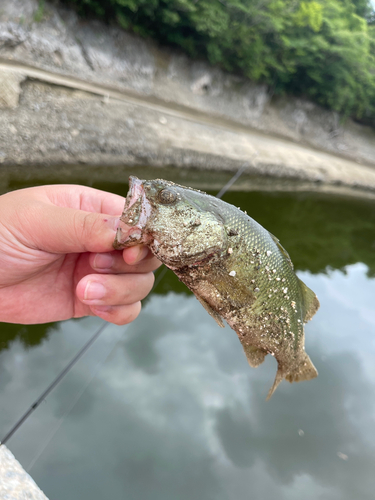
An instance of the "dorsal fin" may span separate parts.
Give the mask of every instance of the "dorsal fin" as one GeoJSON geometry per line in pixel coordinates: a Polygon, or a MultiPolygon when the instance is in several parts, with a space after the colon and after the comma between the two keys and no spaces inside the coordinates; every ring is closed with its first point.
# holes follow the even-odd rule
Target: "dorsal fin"
{"type": "Polygon", "coordinates": [[[291,267],[292,270],[294,270],[294,266],[288,253],[284,247],[281,244],[278,238],[271,233],[269,232],[270,235],[273,240],[277,245],[279,249],[286,258],[291,267]]]}
{"type": "Polygon", "coordinates": [[[303,300],[303,319],[305,323],[312,318],[319,308],[320,304],[318,299],[315,293],[309,288],[298,278],[302,294],[303,300]]]}

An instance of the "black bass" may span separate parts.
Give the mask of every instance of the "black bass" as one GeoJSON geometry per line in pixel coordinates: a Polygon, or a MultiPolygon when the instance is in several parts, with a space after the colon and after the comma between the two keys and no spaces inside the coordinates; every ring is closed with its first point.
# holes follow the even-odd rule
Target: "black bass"
{"type": "Polygon", "coordinates": [[[268,394],[268,399],[284,377],[290,382],[308,380],[317,376],[317,371],[304,349],[304,323],[311,319],[319,307],[319,302],[315,294],[296,276],[289,255],[276,238],[253,219],[236,207],[205,193],[162,180],[143,181],[130,176],[130,187],[121,221],[131,228],[125,239],[119,227],[113,247],[119,249],[142,243],[148,246],[156,257],[175,273],[178,277],[196,296],[201,303],[222,328],[224,319],[237,334],[251,367],[260,366],[267,354],[273,355],[279,364],[274,383],[268,394]]]}

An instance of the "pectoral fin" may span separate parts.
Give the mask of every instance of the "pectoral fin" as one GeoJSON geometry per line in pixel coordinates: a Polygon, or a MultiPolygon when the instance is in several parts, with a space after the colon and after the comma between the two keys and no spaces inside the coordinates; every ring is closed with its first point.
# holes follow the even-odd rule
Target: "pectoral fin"
{"type": "Polygon", "coordinates": [[[224,328],[225,326],[221,317],[217,312],[213,310],[211,306],[203,299],[197,295],[196,296],[196,297],[209,314],[212,316],[220,327],[224,328]]]}

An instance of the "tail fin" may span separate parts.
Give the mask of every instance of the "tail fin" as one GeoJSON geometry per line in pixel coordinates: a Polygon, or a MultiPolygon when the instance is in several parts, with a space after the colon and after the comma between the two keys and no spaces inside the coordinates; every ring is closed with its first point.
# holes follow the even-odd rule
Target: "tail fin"
{"type": "Polygon", "coordinates": [[[308,355],[305,352],[302,360],[298,366],[291,372],[285,375],[285,370],[280,368],[280,365],[279,365],[273,385],[268,394],[267,399],[268,401],[280,383],[284,378],[290,382],[290,383],[295,382],[303,381],[312,379],[318,376],[318,373],[316,369],[308,355]]]}
{"type": "Polygon", "coordinates": [[[290,383],[313,379],[319,375],[316,369],[308,355],[304,352],[304,356],[299,366],[285,377],[290,383]]]}
{"type": "Polygon", "coordinates": [[[285,372],[278,365],[278,368],[274,382],[271,388],[268,393],[266,400],[269,400],[280,383],[284,378],[285,376],[285,372]]]}

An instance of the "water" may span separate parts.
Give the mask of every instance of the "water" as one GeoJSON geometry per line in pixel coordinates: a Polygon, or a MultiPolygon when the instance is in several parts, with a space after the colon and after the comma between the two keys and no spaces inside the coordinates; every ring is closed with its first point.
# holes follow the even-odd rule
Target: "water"
{"type": "MultiPolygon", "coordinates": [[[[375,408],[375,310],[375,203],[370,201],[303,193],[231,192],[223,198],[241,207],[278,237],[290,253],[298,274],[319,296],[322,307],[306,328],[306,349],[319,371],[319,377],[312,381],[293,385],[283,382],[269,402],[264,401],[276,371],[276,361],[270,357],[257,370],[249,367],[235,333],[230,328],[220,329],[198,302],[177,280],[172,273],[168,273],[145,303],[140,318],[126,327],[110,326],[42,405],[8,442],[8,446],[49,497],[59,499],[226,500],[238,499],[333,500],[373,499],[375,486],[375,408]]],[[[0,436],[4,435],[101,324],[95,317],[43,326],[2,325],[0,332],[0,436]]],[[[116,185],[116,192],[126,192],[126,186],[116,185]]]]}

